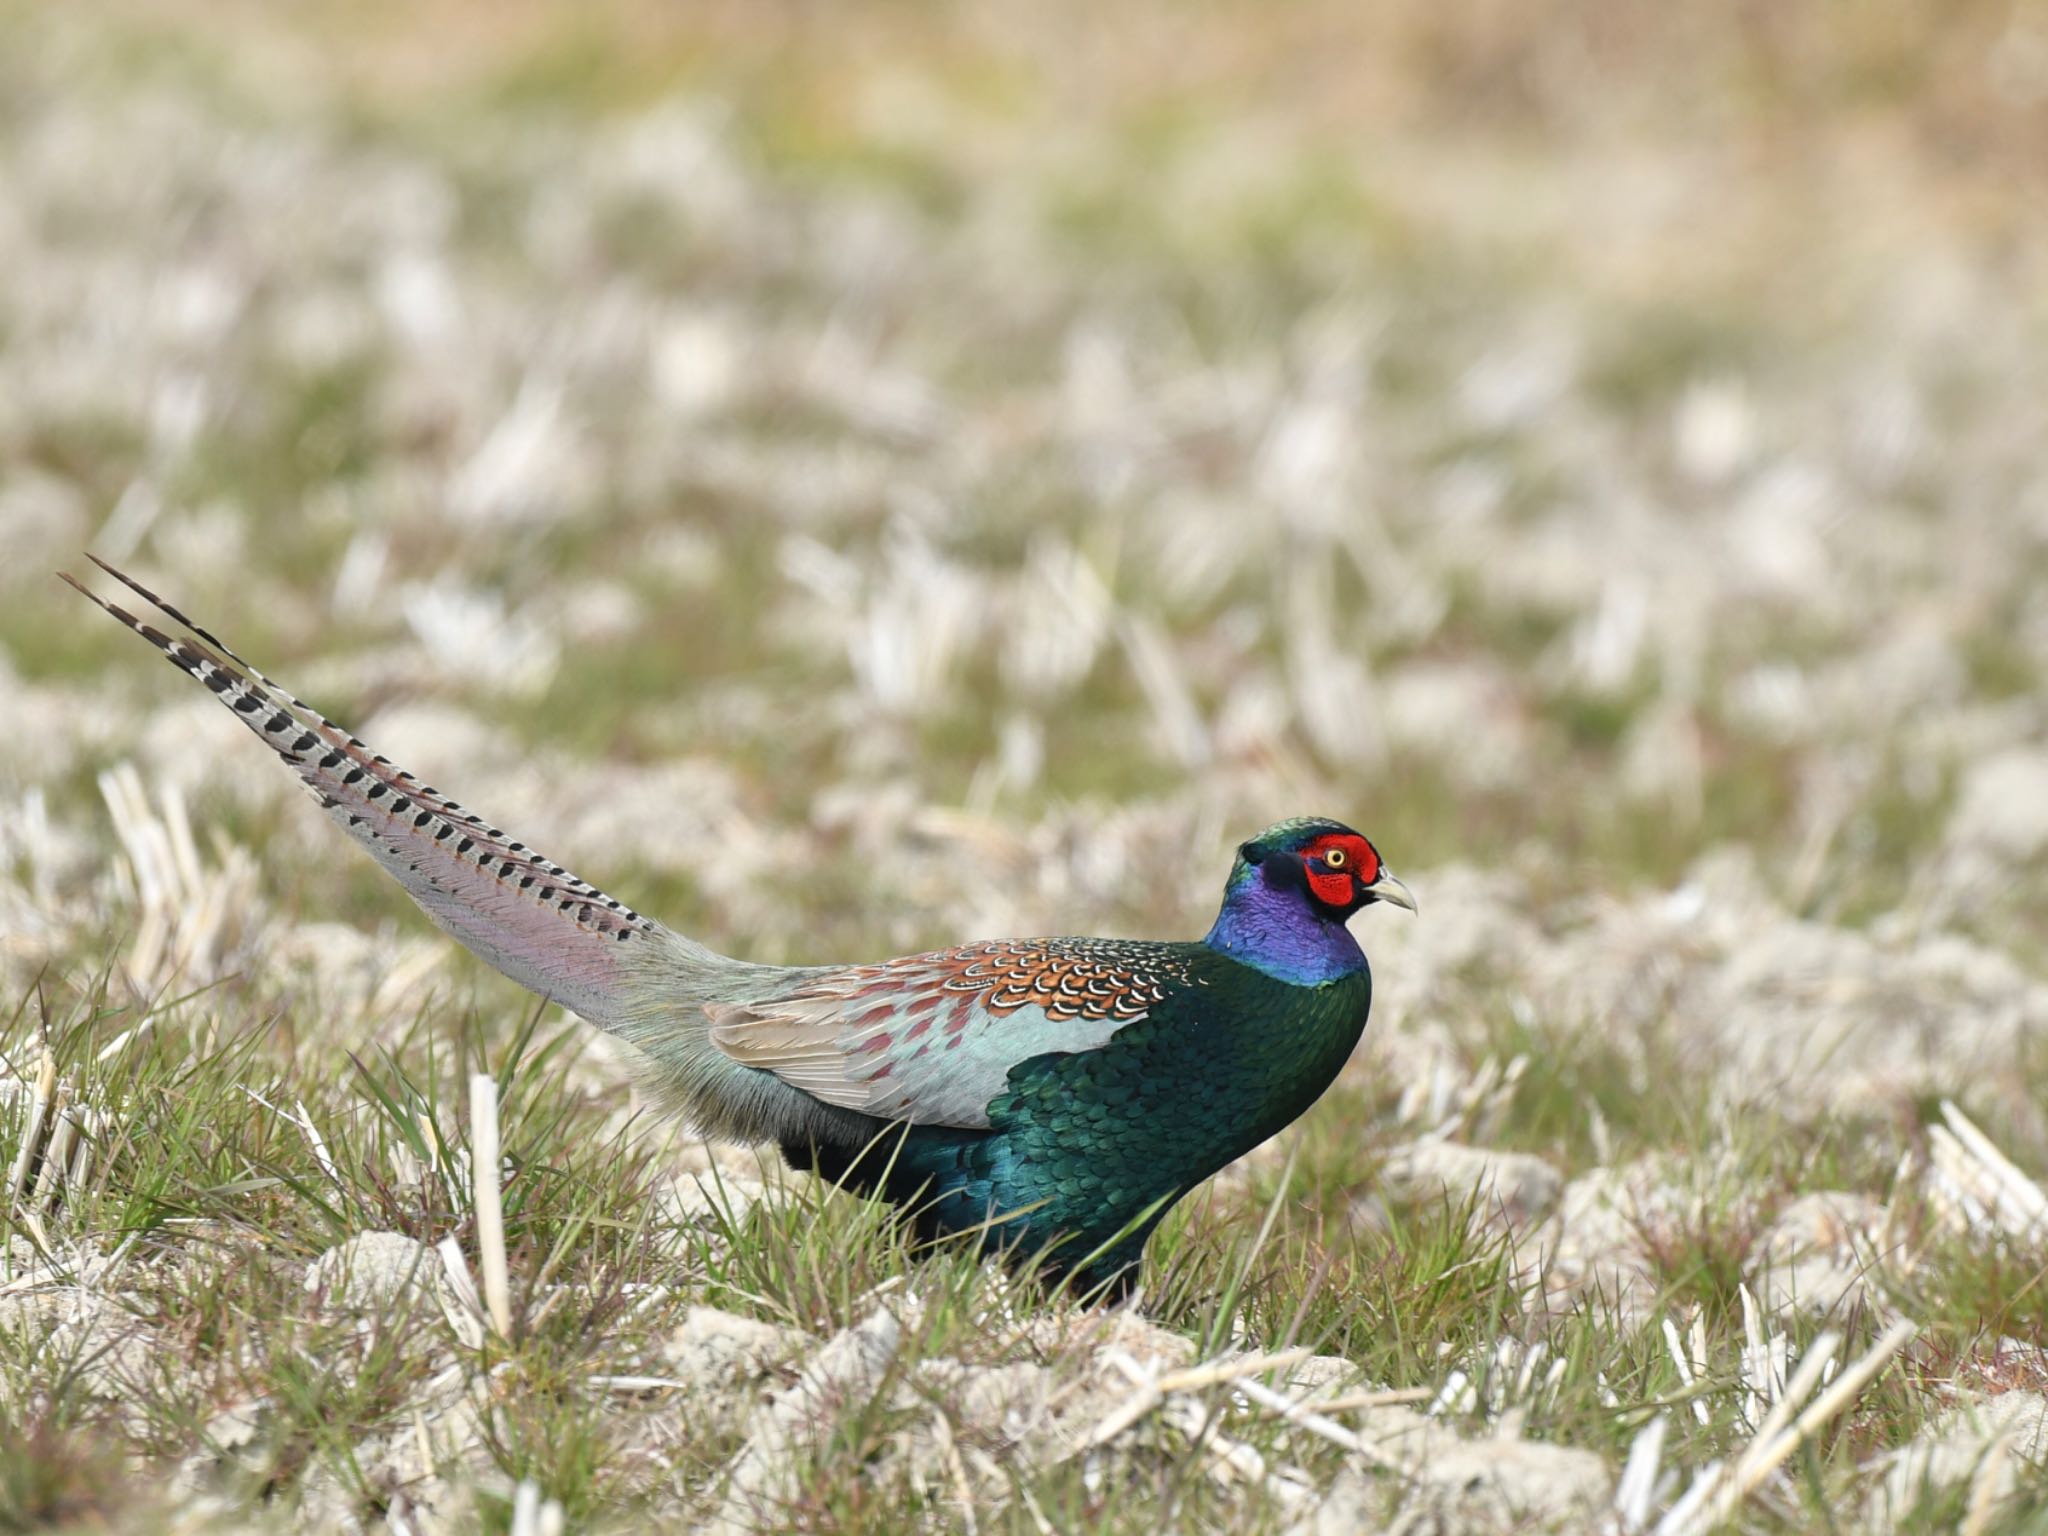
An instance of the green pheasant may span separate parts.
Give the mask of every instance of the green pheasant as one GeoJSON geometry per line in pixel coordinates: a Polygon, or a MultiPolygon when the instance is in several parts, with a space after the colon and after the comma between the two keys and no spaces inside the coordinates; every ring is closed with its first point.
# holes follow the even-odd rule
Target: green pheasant
{"type": "Polygon", "coordinates": [[[707,1134],[778,1145],[789,1161],[901,1208],[928,1237],[967,1231],[1012,1255],[1032,1254],[1086,1286],[1127,1286],[1151,1229],[1178,1197],[1303,1114],[1331,1083],[1355,1047],[1369,1016],[1371,974],[1346,920],[1375,901],[1415,907],[1367,839],[1336,821],[1307,817],[1279,823],[1239,847],[1214,926],[1199,943],[1060,938],[987,942],[864,966],[778,967],[728,959],[623,905],[407,773],[262,675],[212,635],[127,576],[95,561],[170,622],[169,632],[68,581],[207,687],[303,779],[327,814],[395,877],[435,922],[504,974],[640,1048],[673,1104],[707,1134]]]}

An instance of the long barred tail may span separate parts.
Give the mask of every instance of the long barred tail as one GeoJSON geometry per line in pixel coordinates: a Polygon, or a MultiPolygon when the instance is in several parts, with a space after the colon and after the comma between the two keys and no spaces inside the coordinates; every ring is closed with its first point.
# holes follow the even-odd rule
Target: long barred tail
{"type": "Polygon", "coordinates": [[[304,781],[327,814],[396,878],[435,922],[504,974],[602,1027],[617,1029],[644,1021],[654,978],[682,979],[701,965],[719,966],[720,958],[625,906],[418,780],[264,676],[206,630],[124,573],[89,555],[99,567],[171,621],[175,632],[168,634],[62,573],[65,581],[161,651],[173,664],[202,683],[304,781]]]}

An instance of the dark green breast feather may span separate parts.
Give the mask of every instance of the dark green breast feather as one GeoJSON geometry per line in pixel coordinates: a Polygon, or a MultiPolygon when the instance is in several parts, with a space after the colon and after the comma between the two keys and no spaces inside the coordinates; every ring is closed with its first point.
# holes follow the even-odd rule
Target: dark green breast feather
{"type": "Polygon", "coordinates": [[[1327,1088],[1354,1049],[1366,1022],[1372,985],[1366,969],[1313,987],[1283,982],[1198,945],[1187,945],[1188,980],[1096,1050],[1035,1056],[1010,1069],[1007,1090],[990,1103],[988,1131],[909,1128],[886,1180],[863,1181],[856,1167],[850,1183],[903,1201],[924,1187],[923,1229],[930,1234],[967,1229],[1002,1213],[1025,1212],[1000,1227],[997,1241],[1030,1251],[1056,1241],[1068,1264],[1113,1241],[1116,1247],[1089,1268],[1104,1274],[1135,1260],[1151,1227],[1174,1200],[1299,1117],[1327,1088]]]}

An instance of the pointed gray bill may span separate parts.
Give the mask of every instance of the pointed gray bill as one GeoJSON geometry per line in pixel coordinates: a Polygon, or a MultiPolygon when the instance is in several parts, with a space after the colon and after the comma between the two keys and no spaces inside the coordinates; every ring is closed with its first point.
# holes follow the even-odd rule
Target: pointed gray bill
{"type": "Polygon", "coordinates": [[[1364,889],[1364,895],[1403,908],[1417,914],[1418,908],[1414,896],[1401,881],[1382,869],[1378,879],[1364,889]]]}

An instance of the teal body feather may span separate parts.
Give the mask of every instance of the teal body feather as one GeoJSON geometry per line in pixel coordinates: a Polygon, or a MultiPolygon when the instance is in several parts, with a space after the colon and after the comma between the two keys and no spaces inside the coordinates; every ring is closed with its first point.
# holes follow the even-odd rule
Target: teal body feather
{"type": "Polygon", "coordinates": [[[1318,985],[1292,985],[1199,945],[1186,945],[1192,980],[1094,1051],[1037,1055],[1010,1069],[1007,1089],[990,1104],[988,1130],[913,1127],[899,1145],[877,1121],[877,1147],[852,1168],[848,1183],[916,1210],[922,1229],[933,1235],[972,1229],[994,1218],[1011,1217],[987,1229],[986,1243],[1030,1254],[1053,1245],[1048,1261],[1055,1269],[1084,1263],[1083,1282],[1112,1277],[1134,1262],[1152,1228],[1179,1197],[1298,1118],[1327,1088],[1354,1050],[1367,1021],[1372,984],[1366,966],[1318,985]]]}

